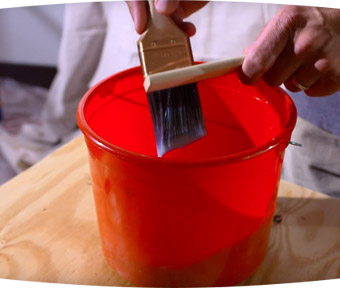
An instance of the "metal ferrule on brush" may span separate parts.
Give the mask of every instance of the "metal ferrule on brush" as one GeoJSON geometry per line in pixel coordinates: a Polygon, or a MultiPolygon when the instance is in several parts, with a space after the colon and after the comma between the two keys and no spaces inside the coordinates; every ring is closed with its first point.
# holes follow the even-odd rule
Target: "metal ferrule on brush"
{"type": "MultiPolygon", "coordinates": [[[[203,137],[206,133],[198,92],[196,84],[173,87],[166,89],[162,89],[147,94],[150,109],[153,123],[156,141],[157,153],[160,158],[165,153],[176,148],[182,147],[191,143],[203,137]]],[[[193,60],[189,38],[187,34],[179,28],[171,18],[158,13],[155,8],[153,0],[149,0],[149,17],[148,26],[146,30],[141,36],[137,43],[144,80],[151,75],[156,75],[160,72],[168,71],[193,65],[193,60]]]]}
{"type": "Polygon", "coordinates": [[[184,31],[183,31],[176,25],[172,19],[156,12],[153,1],[149,1],[150,12],[147,30],[141,36],[137,43],[144,80],[147,75],[193,65],[193,58],[189,38],[184,31]]]}

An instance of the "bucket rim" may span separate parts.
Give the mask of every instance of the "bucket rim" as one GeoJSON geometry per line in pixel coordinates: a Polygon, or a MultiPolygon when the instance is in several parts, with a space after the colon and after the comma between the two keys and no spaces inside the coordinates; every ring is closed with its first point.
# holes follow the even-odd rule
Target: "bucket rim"
{"type": "Polygon", "coordinates": [[[88,139],[102,149],[118,157],[127,161],[153,163],[159,165],[192,166],[205,166],[218,165],[247,160],[258,156],[282,144],[284,148],[283,150],[288,146],[291,134],[295,126],[297,119],[297,109],[291,97],[280,87],[271,87],[271,89],[277,89],[286,99],[290,107],[290,117],[286,125],[276,136],[260,145],[236,153],[208,158],[194,159],[178,159],[166,158],[137,153],[120,147],[109,142],[104,139],[91,129],[85,118],[84,111],[87,101],[99,87],[111,79],[124,76],[124,74],[130,74],[142,69],[139,65],[131,68],[115,73],[103,79],[89,89],[84,95],[78,104],[77,113],[77,119],[78,125],[84,136],[86,143],[88,139]]]}

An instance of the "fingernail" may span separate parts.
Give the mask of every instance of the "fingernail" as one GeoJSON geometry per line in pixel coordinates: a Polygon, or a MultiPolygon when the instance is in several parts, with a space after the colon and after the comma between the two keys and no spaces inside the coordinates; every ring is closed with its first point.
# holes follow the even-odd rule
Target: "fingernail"
{"type": "Polygon", "coordinates": [[[157,10],[157,11],[162,12],[167,12],[167,1],[157,0],[155,0],[155,6],[157,10]]]}
{"type": "Polygon", "coordinates": [[[258,61],[253,60],[254,55],[253,55],[252,51],[249,50],[242,64],[242,73],[244,74],[243,78],[244,82],[250,85],[254,84],[262,77],[265,72],[264,68],[258,64],[258,61]]]}
{"type": "Polygon", "coordinates": [[[241,67],[238,71],[238,75],[241,82],[246,85],[251,85],[253,84],[250,78],[245,75],[241,67]]]}
{"type": "Polygon", "coordinates": [[[178,2],[174,1],[159,0],[155,0],[155,6],[158,12],[162,13],[166,15],[170,15],[175,12],[176,9],[178,5],[178,2]]]}

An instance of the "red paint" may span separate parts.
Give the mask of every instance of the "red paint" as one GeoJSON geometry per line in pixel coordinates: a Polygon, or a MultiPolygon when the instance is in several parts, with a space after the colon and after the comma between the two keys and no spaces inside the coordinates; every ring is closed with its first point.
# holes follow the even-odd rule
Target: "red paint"
{"type": "Polygon", "coordinates": [[[105,256],[115,270],[138,286],[196,286],[235,285],[248,277],[257,269],[264,257],[276,201],[277,189],[284,152],[296,120],[296,109],[290,98],[281,89],[269,87],[262,80],[254,86],[246,86],[240,83],[236,73],[198,83],[202,107],[208,135],[195,143],[168,153],[162,158],[157,158],[151,118],[142,84],[142,75],[139,68],[133,68],[113,76],[100,83],[89,91],[80,102],[78,112],[78,123],[85,136],[90,156],[90,165],[99,226],[105,256]]]}

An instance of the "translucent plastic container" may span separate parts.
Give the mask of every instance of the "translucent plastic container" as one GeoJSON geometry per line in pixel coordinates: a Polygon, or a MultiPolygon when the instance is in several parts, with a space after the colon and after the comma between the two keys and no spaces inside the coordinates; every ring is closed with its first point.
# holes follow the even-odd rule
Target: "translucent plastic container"
{"type": "Polygon", "coordinates": [[[200,82],[198,86],[207,130],[207,136],[192,144],[165,154],[162,159],[157,157],[152,122],[140,68],[136,67],[111,76],[88,91],[79,104],[78,113],[78,123],[85,137],[88,150],[98,222],[104,254],[109,263],[118,273],[137,286],[218,286],[235,285],[246,279],[254,272],[264,259],[277,197],[277,190],[284,153],[296,121],[296,109],[290,97],[281,89],[270,87],[261,81],[253,86],[246,86],[240,83],[236,72],[225,76],[200,82]]]}

